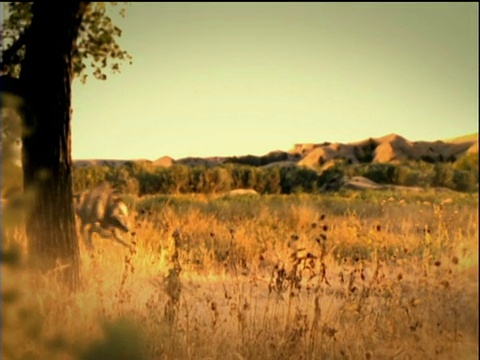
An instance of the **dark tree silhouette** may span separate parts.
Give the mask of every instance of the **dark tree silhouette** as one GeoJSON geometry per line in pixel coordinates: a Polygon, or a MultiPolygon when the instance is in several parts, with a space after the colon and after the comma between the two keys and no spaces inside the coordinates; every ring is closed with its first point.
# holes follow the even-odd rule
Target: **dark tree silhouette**
{"type": "MultiPolygon", "coordinates": [[[[102,69],[106,67],[106,59],[110,57],[122,60],[131,57],[115,43],[114,36],[120,36],[120,30],[112,24],[110,18],[106,16],[104,3],[67,1],[59,2],[9,3],[9,17],[4,23],[2,34],[2,51],[10,39],[10,46],[3,51],[2,72],[13,78],[20,76],[18,82],[27,105],[23,120],[23,158],[24,192],[33,194],[33,201],[27,209],[26,229],[28,241],[29,258],[34,268],[44,271],[55,269],[73,290],[78,286],[80,273],[79,248],[75,226],[72,189],[71,128],[71,85],[75,75],[82,75],[85,81],[85,60],[90,55],[93,59],[92,64],[100,63],[93,74],[97,79],[106,79],[102,69]]],[[[112,69],[118,71],[118,63],[113,63],[112,69]]]]}
{"type": "Polygon", "coordinates": [[[76,234],[72,195],[71,122],[71,85],[73,77],[72,57],[80,24],[87,4],[75,1],[58,3],[36,2],[32,5],[32,20],[25,43],[25,56],[21,67],[20,78],[25,90],[25,98],[30,110],[24,120],[26,132],[23,138],[24,168],[24,190],[35,192],[35,200],[30,208],[26,227],[30,259],[35,267],[41,270],[53,269],[56,265],[66,266],[62,273],[69,284],[74,288],[79,282],[79,247],[76,234]]]}

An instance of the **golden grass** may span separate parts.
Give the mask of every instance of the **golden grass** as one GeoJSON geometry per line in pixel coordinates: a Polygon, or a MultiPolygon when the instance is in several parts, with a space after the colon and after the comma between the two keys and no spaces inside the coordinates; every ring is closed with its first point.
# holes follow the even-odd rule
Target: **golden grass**
{"type": "MultiPolygon", "coordinates": [[[[478,194],[412,194],[396,192],[352,193],[324,196],[270,196],[229,199],[211,196],[186,196],[150,198],[136,199],[137,209],[135,247],[130,251],[104,239],[93,239],[97,250],[89,255],[81,244],[83,287],[76,294],[68,294],[55,279],[55,274],[32,275],[22,266],[2,265],[2,358],[9,359],[274,359],[478,359],[478,275],[474,269],[478,269],[478,194]]],[[[22,231],[10,234],[2,245],[7,251],[15,245],[23,250],[25,239],[22,231]]]]}

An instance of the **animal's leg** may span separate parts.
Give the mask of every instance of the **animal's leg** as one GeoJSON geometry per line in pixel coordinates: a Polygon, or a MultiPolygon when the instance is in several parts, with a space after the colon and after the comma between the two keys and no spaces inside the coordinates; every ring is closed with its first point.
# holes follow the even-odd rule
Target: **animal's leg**
{"type": "Polygon", "coordinates": [[[82,237],[85,243],[85,244],[89,250],[93,250],[92,235],[92,228],[91,226],[87,234],[87,227],[85,224],[81,226],[81,231],[82,237]]]}
{"type": "Polygon", "coordinates": [[[94,232],[98,233],[102,238],[106,239],[110,239],[111,235],[111,232],[108,231],[102,227],[97,223],[95,223],[94,226],[94,232]]]}
{"type": "Polygon", "coordinates": [[[93,247],[92,239],[93,237],[93,233],[97,233],[98,234],[103,238],[109,238],[109,234],[105,232],[105,230],[101,228],[99,222],[96,222],[92,224],[89,231],[89,240],[92,247],[93,247]]]}
{"type": "Polygon", "coordinates": [[[113,230],[112,228],[112,233],[115,241],[116,241],[126,247],[129,248],[132,246],[128,244],[117,234],[117,233],[114,228],[113,230]]]}

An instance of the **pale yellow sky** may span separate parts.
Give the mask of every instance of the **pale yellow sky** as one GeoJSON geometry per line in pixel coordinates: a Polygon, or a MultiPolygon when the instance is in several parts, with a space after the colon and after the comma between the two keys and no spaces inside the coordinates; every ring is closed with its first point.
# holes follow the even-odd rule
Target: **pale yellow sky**
{"type": "Polygon", "coordinates": [[[126,18],[116,22],[123,31],[120,43],[133,57],[133,65],[124,64],[121,74],[113,75],[103,82],[91,79],[83,86],[77,79],[74,85],[73,158],[145,158],[153,160],[166,154],[176,159],[188,156],[262,155],[273,150],[287,150],[298,142],[349,142],[396,133],[412,140],[435,140],[478,132],[478,3],[251,3],[132,3],[127,7],[126,18]]]}

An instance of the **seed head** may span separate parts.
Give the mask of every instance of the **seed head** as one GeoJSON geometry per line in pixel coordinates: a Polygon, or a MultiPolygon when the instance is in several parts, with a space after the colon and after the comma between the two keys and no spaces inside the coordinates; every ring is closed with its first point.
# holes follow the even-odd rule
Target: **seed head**
{"type": "Polygon", "coordinates": [[[211,304],[211,309],[212,311],[216,311],[217,309],[217,305],[215,301],[212,301],[211,304]]]}

